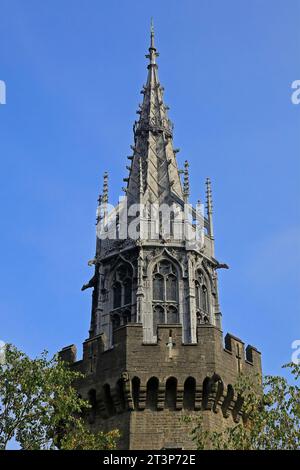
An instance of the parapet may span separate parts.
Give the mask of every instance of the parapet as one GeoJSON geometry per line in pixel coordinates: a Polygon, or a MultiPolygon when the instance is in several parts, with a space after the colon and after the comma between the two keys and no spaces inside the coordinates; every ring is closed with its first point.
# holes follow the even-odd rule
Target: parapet
{"type": "Polygon", "coordinates": [[[72,363],[76,362],[77,354],[77,349],[75,345],[73,344],[63,348],[59,353],[59,356],[61,360],[65,362],[72,363]]]}

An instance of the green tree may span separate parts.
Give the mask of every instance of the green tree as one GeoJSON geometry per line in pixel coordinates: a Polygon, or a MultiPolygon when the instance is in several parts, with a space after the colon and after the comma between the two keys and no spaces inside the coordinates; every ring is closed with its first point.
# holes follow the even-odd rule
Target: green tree
{"type": "Polygon", "coordinates": [[[300,390],[299,386],[300,370],[300,365],[292,363],[282,366],[289,369],[293,380],[292,385],[282,376],[265,376],[262,386],[258,387],[257,379],[242,375],[241,374],[235,386],[238,394],[243,397],[243,419],[238,423],[227,427],[219,432],[208,431],[204,429],[202,417],[194,419],[188,416],[184,419],[192,424],[191,435],[196,444],[198,449],[259,450],[293,450],[300,449],[300,390]]]}
{"type": "Polygon", "coordinates": [[[0,363],[0,449],[6,449],[9,442],[14,438],[23,450],[58,449],[114,449],[119,435],[117,430],[107,433],[98,432],[94,434],[90,432],[81,416],[90,406],[88,402],[79,397],[73,386],[74,381],[82,377],[81,373],[73,371],[55,355],[51,360],[47,360],[47,353],[43,352],[39,358],[31,359],[12,345],[6,345],[5,354],[0,363]]]}

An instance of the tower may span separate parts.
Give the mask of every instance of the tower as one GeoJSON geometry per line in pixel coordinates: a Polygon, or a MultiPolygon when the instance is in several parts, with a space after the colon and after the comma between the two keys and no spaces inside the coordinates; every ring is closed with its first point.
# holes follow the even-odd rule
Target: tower
{"type": "Polygon", "coordinates": [[[134,140],[125,179],[124,196],[115,207],[110,209],[108,195],[108,174],[104,175],[103,189],[98,201],[96,253],[89,265],[94,265],[94,276],[82,289],[93,288],[91,319],[89,337],[83,344],[83,358],[77,361],[75,345],[64,348],[59,354],[75,369],[84,373],[86,377],[77,384],[79,393],[92,404],[88,419],[92,430],[108,430],[118,428],[121,433],[119,447],[125,449],[193,448],[188,426],[182,418],[187,414],[202,415],[205,429],[219,429],[241,419],[241,403],[233,387],[239,373],[261,373],[260,353],[252,346],[245,347],[241,340],[229,334],[223,339],[218,292],[217,270],[228,266],[217,261],[214,252],[213,210],[211,182],[206,179],[206,213],[199,202],[195,208],[189,201],[189,165],[186,160],[183,170],[178,168],[173,140],[173,126],[168,117],[168,107],[164,104],[163,95],[164,90],[158,78],[157,53],[152,25],[148,61],[147,81],[141,91],[143,97],[137,113],[139,117],[133,127],[134,140]]]}

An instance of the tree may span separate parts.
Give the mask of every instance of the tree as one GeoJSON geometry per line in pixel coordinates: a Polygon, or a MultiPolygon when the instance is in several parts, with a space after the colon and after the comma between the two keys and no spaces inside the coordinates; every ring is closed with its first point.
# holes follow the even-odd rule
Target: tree
{"type": "Polygon", "coordinates": [[[219,450],[223,449],[238,450],[300,450],[300,390],[299,386],[300,372],[300,364],[291,363],[284,366],[290,370],[294,383],[290,385],[284,377],[278,376],[266,376],[259,393],[256,379],[240,375],[236,385],[236,391],[243,399],[243,420],[235,425],[228,425],[223,431],[217,432],[203,430],[202,417],[194,419],[188,416],[185,420],[192,423],[191,435],[198,449],[212,449],[219,450]]]}
{"type": "Polygon", "coordinates": [[[79,397],[73,385],[74,381],[84,377],[81,373],[73,371],[56,355],[51,360],[47,360],[47,352],[43,352],[39,358],[31,359],[12,345],[6,345],[5,352],[5,360],[0,361],[0,450],[6,449],[9,442],[14,438],[23,450],[58,449],[114,449],[120,433],[116,430],[106,434],[101,432],[92,434],[86,426],[81,414],[90,407],[88,402],[79,397]]]}

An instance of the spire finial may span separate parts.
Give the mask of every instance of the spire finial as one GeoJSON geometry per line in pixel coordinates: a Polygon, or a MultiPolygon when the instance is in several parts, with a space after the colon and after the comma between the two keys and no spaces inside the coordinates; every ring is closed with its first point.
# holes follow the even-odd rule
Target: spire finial
{"type": "Polygon", "coordinates": [[[150,33],[150,41],[149,54],[146,55],[146,57],[150,59],[150,65],[155,65],[156,63],[156,56],[157,58],[159,54],[156,51],[154,37],[154,29],[153,18],[151,18],[150,33]]]}
{"type": "Polygon", "coordinates": [[[151,17],[151,24],[150,29],[151,35],[150,48],[155,49],[154,40],[154,28],[153,17],[151,17]]]}
{"type": "Polygon", "coordinates": [[[102,201],[103,203],[107,203],[108,201],[108,174],[106,171],[103,176],[103,186],[102,201]]]}
{"type": "Polygon", "coordinates": [[[213,220],[212,216],[213,212],[212,193],[211,188],[211,181],[209,177],[207,177],[206,180],[206,204],[207,214],[209,225],[209,236],[214,239],[213,224],[213,220]]]}

